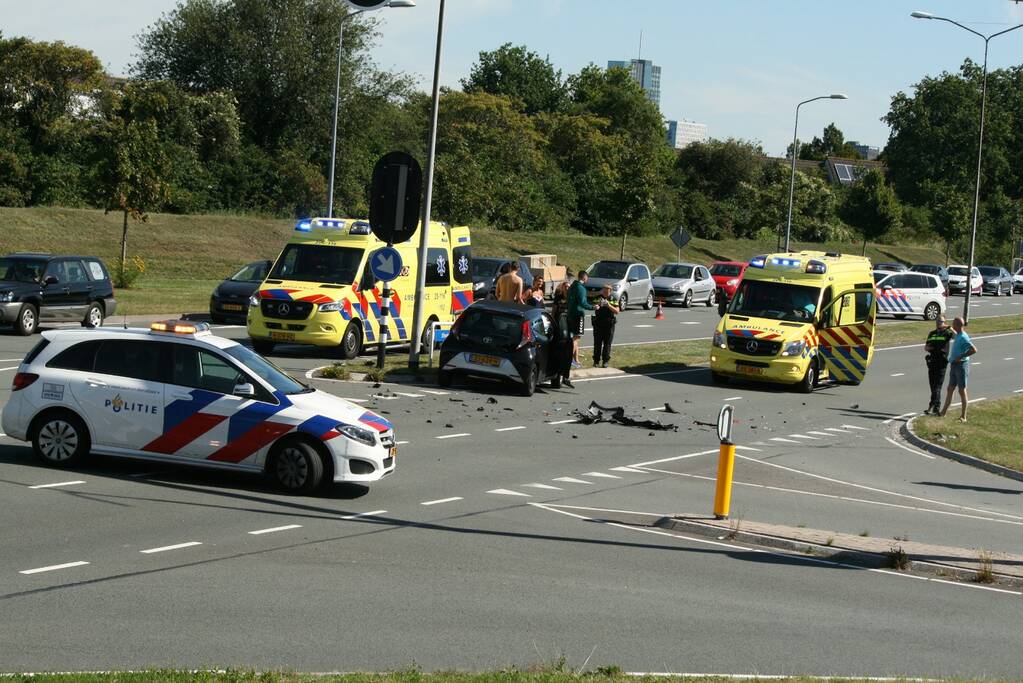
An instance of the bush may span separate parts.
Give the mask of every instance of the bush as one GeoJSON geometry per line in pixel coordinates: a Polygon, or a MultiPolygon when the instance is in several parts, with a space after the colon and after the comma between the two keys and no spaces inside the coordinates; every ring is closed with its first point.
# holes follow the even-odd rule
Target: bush
{"type": "Polygon", "coordinates": [[[320,376],[327,379],[344,380],[350,379],[351,373],[347,366],[343,363],[333,363],[333,364],[324,368],[320,372],[320,376]]]}
{"type": "Polygon", "coordinates": [[[122,263],[120,257],[117,261],[115,271],[113,277],[113,283],[116,288],[123,289],[131,289],[138,278],[145,274],[146,266],[145,261],[141,258],[136,256],[126,263],[122,263]]]}

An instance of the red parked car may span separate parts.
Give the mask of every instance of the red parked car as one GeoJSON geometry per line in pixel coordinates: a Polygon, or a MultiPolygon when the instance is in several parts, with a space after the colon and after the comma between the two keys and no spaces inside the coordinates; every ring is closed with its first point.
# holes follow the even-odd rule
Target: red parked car
{"type": "Polygon", "coordinates": [[[723,293],[729,302],[733,296],[745,270],[749,262],[718,261],[712,264],[710,272],[714,280],[719,293],[723,293]]]}

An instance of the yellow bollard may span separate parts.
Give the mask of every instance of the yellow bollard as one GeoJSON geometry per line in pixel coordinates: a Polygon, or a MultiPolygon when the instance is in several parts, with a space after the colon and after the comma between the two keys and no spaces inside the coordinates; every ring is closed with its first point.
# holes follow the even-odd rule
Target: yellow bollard
{"type": "Polygon", "coordinates": [[[730,443],[722,442],[720,447],[714,507],[714,514],[717,519],[727,519],[729,514],[735,455],[735,445],[730,443]]]}

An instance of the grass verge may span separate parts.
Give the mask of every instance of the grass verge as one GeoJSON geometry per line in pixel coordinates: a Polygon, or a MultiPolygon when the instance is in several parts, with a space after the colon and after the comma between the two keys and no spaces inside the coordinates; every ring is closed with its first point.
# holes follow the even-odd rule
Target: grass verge
{"type": "Polygon", "coordinates": [[[959,423],[957,419],[959,412],[957,408],[950,409],[946,417],[921,416],[914,421],[914,430],[919,437],[938,445],[1019,471],[1023,471],[1023,432],[1019,429],[1023,421],[1023,395],[982,402],[969,406],[968,423],[959,423]]]}

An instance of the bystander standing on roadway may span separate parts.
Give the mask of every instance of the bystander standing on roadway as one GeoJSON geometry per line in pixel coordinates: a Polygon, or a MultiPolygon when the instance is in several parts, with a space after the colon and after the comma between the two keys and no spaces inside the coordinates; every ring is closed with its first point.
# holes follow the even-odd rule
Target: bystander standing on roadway
{"type": "Polygon", "coordinates": [[[593,316],[593,328],[594,342],[593,363],[595,367],[599,365],[606,368],[610,359],[611,350],[618,313],[620,312],[619,300],[613,296],[611,285],[605,285],[602,289],[600,300],[593,316]]]}
{"type": "Polygon", "coordinates": [[[577,278],[570,287],[568,297],[567,329],[573,340],[572,345],[572,359],[571,364],[573,368],[581,367],[578,357],[579,342],[585,331],[585,319],[586,311],[591,311],[595,308],[588,302],[585,284],[589,277],[585,270],[580,270],[577,278]]]}
{"type": "Polygon", "coordinates": [[[949,383],[946,395],[946,399],[940,415],[945,416],[951,403],[954,392],[958,387],[961,403],[961,414],[958,421],[965,423],[967,421],[968,397],[967,387],[969,372],[969,358],[976,353],[977,349],[964,328],[964,320],[960,317],[956,317],[953,322],[953,327],[955,334],[949,355],[949,383]]]}
{"type": "Polygon", "coordinates": [[[941,407],[941,393],[948,364],[948,358],[949,344],[955,335],[951,328],[947,325],[945,317],[939,314],[935,321],[935,329],[930,332],[925,342],[926,358],[930,391],[929,402],[925,414],[939,414],[941,407]]]}
{"type": "MultiPolygon", "coordinates": [[[[567,279],[558,285],[552,296],[552,306],[551,313],[558,330],[559,343],[556,347],[555,357],[558,364],[563,386],[574,388],[570,380],[570,375],[573,359],[573,342],[568,323],[568,296],[570,285],[567,279]]],[[[572,277],[570,270],[567,277],[572,277]]]]}
{"type": "Polygon", "coordinates": [[[523,298],[524,284],[522,279],[518,274],[519,266],[517,261],[513,261],[508,264],[508,271],[499,277],[496,283],[495,294],[498,301],[516,303],[523,303],[523,298]]]}

